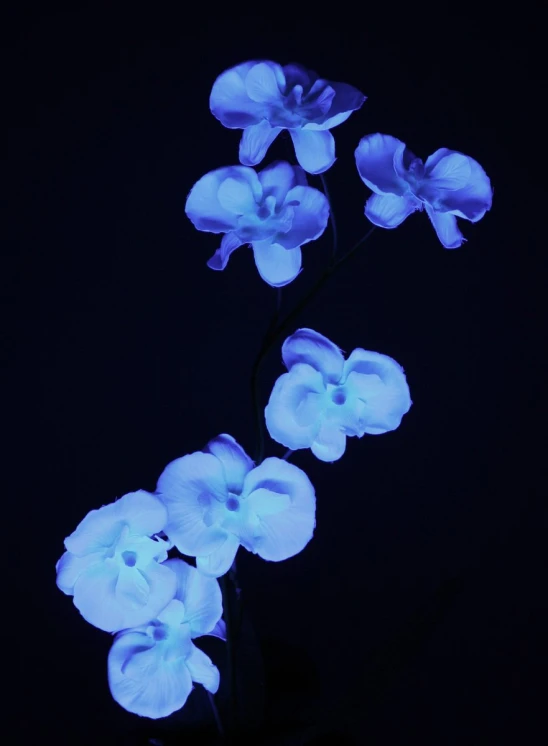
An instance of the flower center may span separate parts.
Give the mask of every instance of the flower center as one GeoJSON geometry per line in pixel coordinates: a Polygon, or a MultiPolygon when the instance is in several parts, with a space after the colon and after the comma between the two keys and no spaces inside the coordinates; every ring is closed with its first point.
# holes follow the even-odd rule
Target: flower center
{"type": "Polygon", "coordinates": [[[235,497],[230,496],[227,500],[226,503],[226,507],[228,511],[234,512],[239,510],[240,506],[239,500],[235,497]]]}
{"type": "Polygon", "coordinates": [[[135,567],[137,560],[137,554],[135,551],[131,551],[127,550],[122,552],[121,556],[123,561],[126,566],[131,567],[135,567]]]}
{"type": "Polygon", "coordinates": [[[160,624],[157,626],[155,626],[152,632],[152,636],[155,641],[161,641],[167,639],[169,632],[168,626],[164,624],[160,624]]]}
{"type": "Polygon", "coordinates": [[[341,388],[333,390],[331,396],[332,402],[337,405],[341,405],[345,404],[346,400],[346,392],[341,388]]]}

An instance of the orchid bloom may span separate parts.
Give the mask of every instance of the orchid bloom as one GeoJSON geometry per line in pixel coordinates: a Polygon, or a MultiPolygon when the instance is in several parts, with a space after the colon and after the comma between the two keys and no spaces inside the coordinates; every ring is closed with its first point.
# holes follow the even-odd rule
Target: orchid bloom
{"type": "Polygon", "coordinates": [[[386,355],[358,348],[345,360],[340,349],[332,342],[317,332],[305,328],[299,330],[285,340],[282,347],[282,358],[289,371],[280,376],[274,386],[265,413],[267,429],[274,440],[293,450],[310,448],[316,457],[322,461],[331,462],[340,459],[345,450],[347,436],[361,437],[365,434],[381,434],[396,429],[411,405],[409,390],[403,370],[397,362],[386,355]]]}
{"type": "Polygon", "coordinates": [[[170,543],[153,536],[163,530],[167,519],[166,508],[157,497],[144,491],[136,491],[87,514],[73,533],[65,539],[66,551],[56,565],[58,587],[68,595],[73,595],[75,605],[86,620],[103,631],[113,632],[145,623],[156,616],[173,598],[176,586],[176,577],[166,564],[159,564],[166,560],[170,543]]]}
{"type": "Polygon", "coordinates": [[[313,487],[305,473],[296,466],[278,458],[267,458],[257,467],[234,438],[226,434],[222,434],[209,442],[204,451],[191,453],[170,463],[159,478],[156,492],[167,507],[168,519],[165,532],[182,554],[195,557],[197,570],[209,576],[219,577],[230,569],[240,545],[266,560],[281,561],[298,554],[311,539],[315,525],[315,495],[313,487]]]}
{"type": "Polygon", "coordinates": [[[323,80],[316,73],[296,64],[280,65],[271,61],[250,61],[238,65],[222,73],[214,83],[210,97],[210,108],[215,117],[227,128],[244,129],[240,145],[240,163],[253,167],[262,161],[270,145],[282,130],[287,129],[291,136],[299,163],[308,173],[317,174],[327,171],[335,162],[335,145],[333,136],[329,130],[345,121],[351,113],[361,107],[367,97],[351,85],[323,80]]]}
{"type": "Polygon", "coordinates": [[[399,226],[412,212],[425,209],[443,246],[448,249],[459,248],[465,240],[457,226],[457,217],[477,223],[491,207],[493,191],[488,177],[479,163],[472,158],[456,151],[442,148],[434,152],[424,163],[411,152],[403,142],[391,136],[378,133],[363,137],[355,152],[356,163],[359,174],[364,182],[374,193],[366,202],[365,213],[369,220],[377,226],[390,229],[399,226]]]}
{"type": "Polygon", "coordinates": [[[192,682],[200,683],[212,694],[219,688],[219,672],[208,656],[191,641],[198,636],[213,635],[225,639],[225,626],[222,620],[222,598],[218,582],[214,579],[206,577],[180,559],[169,559],[162,566],[176,578],[177,587],[174,598],[155,618],[137,628],[124,630],[116,636],[108,657],[108,681],[113,698],[129,712],[153,719],[164,717],[183,707],[192,689],[192,682]]]}
{"type": "Polygon", "coordinates": [[[295,279],[301,270],[301,246],[319,237],[325,229],[329,218],[329,203],[324,194],[317,189],[307,186],[306,177],[302,169],[285,162],[275,162],[257,174],[252,168],[241,166],[220,168],[205,175],[194,185],[187,199],[185,210],[187,215],[198,230],[224,234],[220,247],[208,262],[208,266],[216,271],[225,269],[231,253],[244,244],[252,245],[256,266],[261,276],[270,286],[281,287],[295,279]]]}

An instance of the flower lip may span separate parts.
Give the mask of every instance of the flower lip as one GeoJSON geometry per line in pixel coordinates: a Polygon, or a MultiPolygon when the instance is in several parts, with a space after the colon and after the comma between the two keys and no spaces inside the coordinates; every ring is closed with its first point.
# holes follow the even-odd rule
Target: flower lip
{"type": "Polygon", "coordinates": [[[341,386],[333,390],[331,394],[331,398],[333,403],[337,405],[343,405],[346,403],[347,397],[345,390],[341,386]]]}

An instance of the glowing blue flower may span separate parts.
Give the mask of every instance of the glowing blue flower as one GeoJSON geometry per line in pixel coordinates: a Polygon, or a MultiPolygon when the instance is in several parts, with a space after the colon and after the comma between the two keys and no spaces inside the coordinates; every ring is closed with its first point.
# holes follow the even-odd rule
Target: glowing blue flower
{"type": "Polygon", "coordinates": [[[253,169],[243,166],[220,168],[205,175],[193,186],[186,203],[186,214],[198,230],[216,233],[225,233],[220,246],[208,263],[209,267],[216,270],[224,270],[232,252],[244,244],[251,244],[257,268],[262,278],[271,286],[280,287],[289,283],[299,274],[301,267],[301,245],[319,237],[325,229],[329,216],[329,202],[323,193],[307,185],[303,170],[284,162],[275,162],[257,174],[253,169]]]}
{"type": "Polygon", "coordinates": [[[167,558],[168,543],[152,536],[163,530],[167,519],[166,508],[157,497],[142,490],[125,495],[115,502],[89,512],[70,536],[65,539],[66,551],[56,565],[58,586],[65,594],[74,596],[74,604],[86,620],[100,629],[111,632],[143,624],[154,618],[173,599],[177,580],[168,566],[159,564],[167,558]]]}
{"type": "Polygon", "coordinates": [[[178,580],[175,597],[156,618],[138,628],[122,631],[116,636],[108,657],[108,681],[113,698],[129,712],[153,719],[164,717],[183,707],[192,689],[192,682],[201,683],[210,693],[215,693],[219,685],[219,672],[208,656],[193,644],[192,639],[199,636],[211,634],[225,638],[223,632],[221,591],[215,579],[206,577],[180,559],[170,559],[163,564],[178,580]]]}
{"type": "Polygon", "coordinates": [[[270,145],[283,129],[289,130],[295,149],[298,162],[308,173],[319,174],[330,168],[335,160],[335,141],[329,130],[345,121],[351,113],[361,107],[366,97],[351,85],[320,79],[317,74],[297,64],[281,65],[271,61],[251,61],[236,66],[222,73],[214,83],[210,98],[210,109],[215,116],[225,127],[244,130],[240,144],[240,162],[251,167],[262,161],[270,145]]]}
{"type": "Polygon", "coordinates": [[[229,435],[223,434],[209,442],[203,452],[196,452],[175,460],[166,467],[158,482],[157,490],[168,509],[168,523],[164,532],[183,554],[196,557],[197,568],[206,575],[218,577],[229,571],[240,545],[267,560],[280,561],[295,555],[303,549],[312,537],[315,524],[315,491],[305,473],[301,469],[278,458],[266,458],[257,468],[238,443],[229,435]]]}
{"type": "Polygon", "coordinates": [[[443,246],[448,249],[459,248],[465,240],[457,226],[457,216],[477,223],[491,207],[493,193],[489,179],[479,163],[472,158],[461,153],[444,148],[438,150],[429,157],[425,163],[408,150],[404,143],[393,137],[377,133],[362,138],[355,152],[357,168],[363,181],[375,193],[366,201],[365,214],[375,225],[385,228],[394,228],[401,224],[413,211],[425,209],[443,246]]]}
{"type": "Polygon", "coordinates": [[[396,429],[411,405],[409,390],[403,370],[396,361],[386,355],[356,348],[345,361],[339,348],[324,336],[310,329],[301,329],[287,338],[282,347],[282,358],[289,372],[280,376],[275,384],[265,411],[266,425],[272,438],[292,450],[310,448],[318,459],[329,462],[339,459],[345,451],[347,435],[361,437],[365,434],[379,434],[396,429]]]}

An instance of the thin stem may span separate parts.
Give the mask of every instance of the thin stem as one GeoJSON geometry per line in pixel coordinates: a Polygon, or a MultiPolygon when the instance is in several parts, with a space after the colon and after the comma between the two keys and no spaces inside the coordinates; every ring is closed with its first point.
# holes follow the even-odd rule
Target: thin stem
{"type": "Polygon", "coordinates": [[[288,461],[291,456],[294,452],[294,450],[288,448],[284,454],[282,458],[282,459],[288,461]]]}
{"type": "Polygon", "coordinates": [[[322,173],[319,174],[322,184],[325,195],[329,203],[330,211],[329,219],[330,219],[331,226],[333,237],[332,255],[331,256],[332,260],[336,257],[338,241],[338,236],[334,212],[333,207],[333,203],[328,189],[326,176],[322,173]]]}
{"type": "Polygon", "coordinates": [[[347,253],[338,259],[332,258],[330,263],[313,287],[286,317],[279,324],[275,322],[270,324],[259,351],[253,365],[250,384],[251,386],[257,443],[256,462],[261,464],[264,454],[264,427],[260,407],[260,400],[258,383],[261,366],[265,357],[275,342],[288,327],[292,325],[294,321],[321,289],[330,277],[336,273],[348,260],[362,244],[366,242],[375,230],[375,226],[372,226],[361,239],[357,241],[347,253]]]}
{"type": "Polygon", "coordinates": [[[224,738],[224,732],[222,722],[214,699],[214,695],[210,692],[207,692],[208,698],[212,709],[218,732],[221,738],[224,738]]]}
{"type": "Polygon", "coordinates": [[[236,676],[235,644],[230,585],[228,574],[225,574],[220,580],[223,598],[223,608],[226,627],[227,660],[228,668],[228,676],[230,692],[229,700],[230,704],[230,709],[229,724],[231,730],[237,728],[238,714],[238,701],[236,683],[237,685],[236,676]]]}

